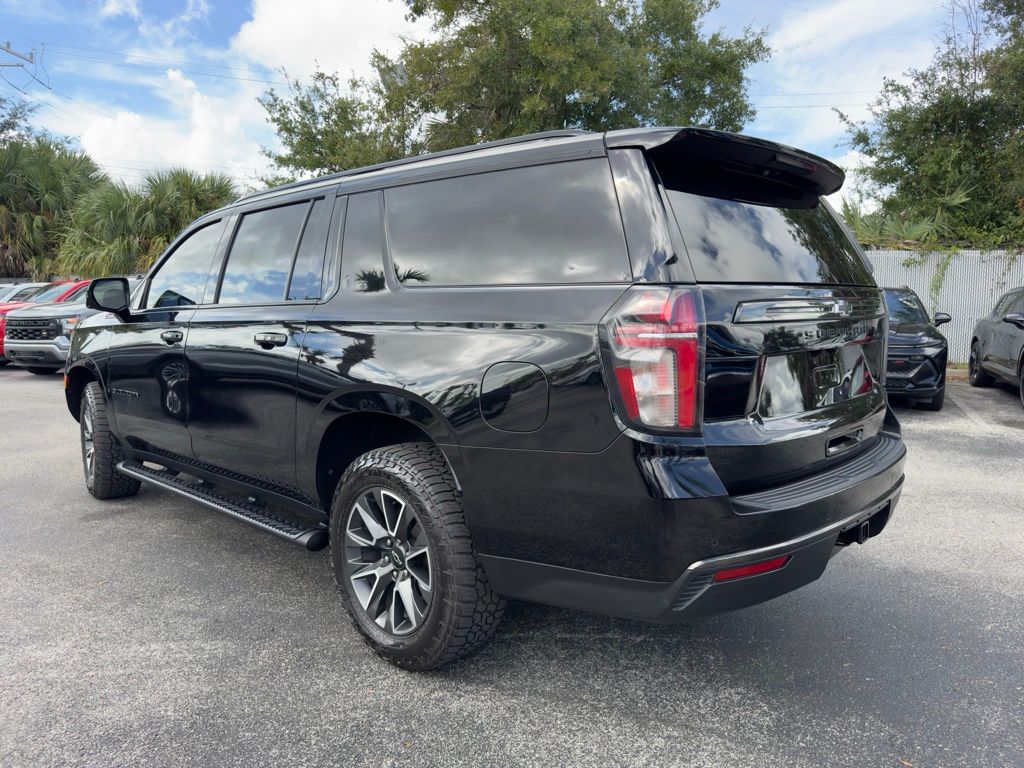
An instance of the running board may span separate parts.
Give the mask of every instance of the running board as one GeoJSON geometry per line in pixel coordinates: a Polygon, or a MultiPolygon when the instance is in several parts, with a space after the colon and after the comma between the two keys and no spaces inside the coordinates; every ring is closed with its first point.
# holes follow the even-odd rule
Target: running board
{"type": "Polygon", "coordinates": [[[149,467],[134,461],[121,461],[116,469],[123,474],[141,481],[175,493],[217,511],[252,525],[293,543],[300,545],[311,551],[317,551],[329,545],[328,529],[322,525],[273,513],[257,504],[238,500],[216,492],[212,487],[204,483],[201,487],[185,481],[173,473],[149,467]]]}

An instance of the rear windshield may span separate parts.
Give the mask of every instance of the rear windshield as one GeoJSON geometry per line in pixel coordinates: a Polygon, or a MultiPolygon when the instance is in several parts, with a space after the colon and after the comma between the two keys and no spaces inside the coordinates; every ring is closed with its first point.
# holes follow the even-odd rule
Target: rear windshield
{"type": "Polygon", "coordinates": [[[698,282],[740,283],[842,284],[873,285],[871,274],[858,248],[827,205],[820,202],[812,208],[775,207],[706,196],[670,189],[668,195],[682,234],[698,282]]]}

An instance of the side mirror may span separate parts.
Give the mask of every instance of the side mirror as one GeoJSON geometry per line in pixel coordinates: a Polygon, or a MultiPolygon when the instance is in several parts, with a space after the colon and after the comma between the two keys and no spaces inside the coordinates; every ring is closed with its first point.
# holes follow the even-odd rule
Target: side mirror
{"type": "Polygon", "coordinates": [[[1014,325],[1020,328],[1024,329],[1024,312],[1014,312],[1008,314],[1003,317],[1003,321],[1014,325]]]}
{"type": "Polygon", "coordinates": [[[948,313],[940,312],[936,312],[934,316],[933,322],[935,326],[939,326],[951,322],[951,317],[948,313]]]}
{"type": "Polygon", "coordinates": [[[91,309],[108,312],[116,315],[123,321],[127,323],[130,319],[129,305],[130,299],[128,280],[124,278],[97,278],[90,283],[87,293],[86,306],[91,309]]]}

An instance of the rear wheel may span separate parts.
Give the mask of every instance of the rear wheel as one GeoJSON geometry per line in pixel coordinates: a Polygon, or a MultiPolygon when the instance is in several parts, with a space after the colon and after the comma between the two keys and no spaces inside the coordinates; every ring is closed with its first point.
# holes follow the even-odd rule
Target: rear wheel
{"type": "Polygon", "coordinates": [[[28,366],[24,368],[30,373],[37,375],[51,375],[57,372],[60,369],[46,367],[32,366],[28,366]]]}
{"type": "Polygon", "coordinates": [[[80,408],[80,429],[83,465],[87,488],[92,495],[99,499],[109,499],[135,495],[141,486],[139,481],[121,474],[116,469],[116,464],[122,460],[120,448],[109,426],[107,406],[101,387],[97,382],[89,382],[83,390],[80,408]]]}
{"type": "Polygon", "coordinates": [[[494,593],[473,550],[458,491],[442,454],[429,443],[407,443],[371,451],[357,458],[342,477],[332,503],[331,552],[334,573],[350,619],[365,640],[381,657],[398,666],[414,670],[433,669],[475,651],[492,636],[504,612],[504,600],[494,593]]]}
{"type": "Polygon", "coordinates": [[[994,383],[994,379],[982,368],[980,358],[980,344],[976,341],[972,343],[968,366],[968,370],[969,380],[972,386],[979,387],[989,387],[994,383]]]}

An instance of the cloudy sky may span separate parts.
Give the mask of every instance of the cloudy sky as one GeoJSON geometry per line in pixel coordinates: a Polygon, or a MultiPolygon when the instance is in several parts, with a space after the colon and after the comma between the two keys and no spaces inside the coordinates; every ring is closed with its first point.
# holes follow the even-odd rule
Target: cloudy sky
{"type": "MultiPolygon", "coordinates": [[[[51,131],[77,137],[86,150],[113,176],[136,182],[149,169],[174,165],[224,172],[251,187],[268,168],[259,148],[275,144],[256,97],[268,87],[281,84],[280,67],[298,77],[312,72],[317,62],[325,69],[366,74],[370,50],[398,51],[403,36],[424,36],[429,30],[412,26],[404,19],[405,5],[394,0],[45,0],[0,0],[0,40],[36,55],[35,65],[0,69],[0,94],[25,97],[39,105],[36,121],[51,131]]],[[[706,29],[739,33],[746,25],[766,29],[773,54],[770,61],[752,68],[750,93],[759,115],[745,131],[808,149],[848,166],[857,162],[844,145],[844,130],[830,108],[835,105],[855,118],[863,117],[883,78],[928,63],[944,17],[939,0],[726,0],[707,20],[706,29]]],[[[19,62],[0,52],[0,63],[19,62]]]]}

